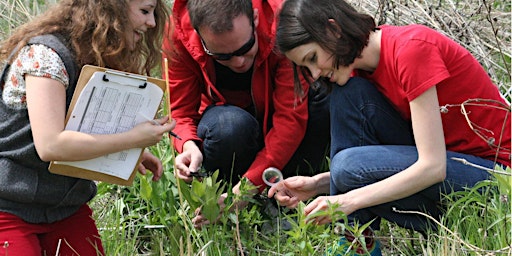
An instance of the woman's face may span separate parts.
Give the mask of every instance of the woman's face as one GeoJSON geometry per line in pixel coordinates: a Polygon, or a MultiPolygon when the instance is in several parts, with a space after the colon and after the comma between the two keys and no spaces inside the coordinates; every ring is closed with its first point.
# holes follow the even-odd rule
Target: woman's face
{"type": "Polygon", "coordinates": [[[126,33],[126,38],[128,43],[128,47],[132,50],[134,49],[137,42],[142,39],[143,35],[147,30],[156,26],[154,11],[156,6],[157,0],[130,0],[129,3],[128,17],[131,24],[130,28],[126,33]]]}
{"type": "Polygon", "coordinates": [[[308,69],[315,80],[319,79],[321,77],[327,78],[330,82],[334,82],[340,85],[344,85],[350,77],[353,68],[353,64],[349,66],[339,66],[336,70],[333,66],[334,57],[331,53],[327,52],[316,43],[309,43],[297,47],[285,53],[286,57],[293,61],[297,65],[308,69]]]}

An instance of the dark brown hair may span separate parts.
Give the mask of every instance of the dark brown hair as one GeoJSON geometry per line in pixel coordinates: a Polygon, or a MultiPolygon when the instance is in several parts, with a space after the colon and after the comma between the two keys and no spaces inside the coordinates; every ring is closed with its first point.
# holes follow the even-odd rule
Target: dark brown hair
{"type": "MultiPolygon", "coordinates": [[[[367,46],[370,33],[376,29],[375,21],[371,16],[357,12],[351,5],[342,0],[285,0],[278,18],[277,36],[276,43],[279,51],[285,53],[299,46],[310,43],[316,43],[326,51],[332,53],[335,61],[333,62],[334,68],[350,65],[356,58],[360,56],[363,49],[367,46]],[[329,21],[334,19],[334,23],[329,21]]],[[[298,79],[299,73],[311,82],[312,77],[306,68],[298,67],[294,64],[295,68],[295,90],[298,95],[303,95],[302,88],[298,79]]]]}
{"type": "Polygon", "coordinates": [[[192,26],[197,30],[205,25],[210,30],[216,34],[219,34],[233,29],[233,20],[240,15],[244,15],[248,17],[251,22],[253,19],[253,8],[251,0],[189,0],[187,6],[192,26]]]}

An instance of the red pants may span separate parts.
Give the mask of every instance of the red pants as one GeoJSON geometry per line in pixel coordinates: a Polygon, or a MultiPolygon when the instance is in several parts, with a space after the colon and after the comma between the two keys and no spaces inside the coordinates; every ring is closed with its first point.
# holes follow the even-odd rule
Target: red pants
{"type": "Polygon", "coordinates": [[[69,217],[60,221],[48,224],[36,224],[28,223],[16,216],[5,212],[0,212],[0,256],[38,256],[42,255],[51,256],[57,255],[66,256],[76,255],[85,256],[91,256],[104,255],[104,251],[98,231],[95,222],[92,217],[92,211],[88,205],[83,205],[76,213],[69,217]]]}

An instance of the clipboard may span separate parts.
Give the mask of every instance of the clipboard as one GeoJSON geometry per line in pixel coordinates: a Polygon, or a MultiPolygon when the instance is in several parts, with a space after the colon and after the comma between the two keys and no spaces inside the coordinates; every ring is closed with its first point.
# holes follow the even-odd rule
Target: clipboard
{"type": "MultiPolygon", "coordinates": [[[[166,87],[165,81],[160,79],[104,68],[88,65],[84,65],[82,69],[66,116],[66,130],[72,130],[94,134],[110,134],[123,132],[142,122],[147,121],[147,117],[155,117],[160,106],[166,87]]],[[[124,151],[110,154],[84,161],[51,161],[48,169],[51,173],[73,177],[98,181],[128,186],[132,184],[142,157],[143,148],[134,148],[124,151]]]]}

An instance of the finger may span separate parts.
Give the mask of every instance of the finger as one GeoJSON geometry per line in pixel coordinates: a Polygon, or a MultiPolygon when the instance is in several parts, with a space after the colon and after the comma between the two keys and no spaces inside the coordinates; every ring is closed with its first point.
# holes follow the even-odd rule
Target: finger
{"type": "Polygon", "coordinates": [[[209,224],[211,223],[207,220],[205,220],[203,221],[194,223],[194,227],[200,229],[204,226],[209,224]]]}
{"type": "Polygon", "coordinates": [[[146,175],[146,170],[145,166],[141,163],[139,163],[138,168],[139,173],[143,175],[146,175]]]}
{"type": "Polygon", "coordinates": [[[188,171],[191,172],[197,172],[199,171],[201,167],[201,163],[197,161],[192,160],[188,168],[188,171]]]}
{"type": "Polygon", "coordinates": [[[326,215],[327,216],[323,216],[318,220],[317,224],[320,225],[328,224],[332,222],[330,217],[326,215]]]}
{"type": "Polygon", "coordinates": [[[161,162],[158,158],[154,157],[154,161],[145,161],[145,169],[150,171],[151,173],[152,171],[153,176],[152,180],[154,181],[158,181],[161,177],[163,173],[163,166],[161,162]]]}
{"type": "Polygon", "coordinates": [[[184,161],[183,163],[183,159],[179,154],[176,158],[175,163],[175,171],[177,175],[181,178],[188,178],[189,169],[187,164],[184,161]]]}
{"type": "Polygon", "coordinates": [[[197,216],[195,217],[200,216],[201,216],[201,213],[202,207],[199,207],[195,209],[194,214],[197,216]]]}
{"type": "Polygon", "coordinates": [[[272,198],[273,197],[275,193],[279,191],[277,187],[278,187],[278,185],[282,182],[279,182],[279,183],[275,185],[270,187],[267,194],[268,198],[272,198]]]}
{"type": "Polygon", "coordinates": [[[308,217],[308,215],[306,215],[305,220],[304,218],[305,223],[309,224],[314,223],[312,224],[316,224],[316,217],[308,217]]]}
{"type": "Polygon", "coordinates": [[[295,205],[288,197],[275,197],[279,205],[284,206],[291,209],[296,207],[296,203],[295,205]]]}
{"type": "Polygon", "coordinates": [[[294,198],[290,199],[290,200],[288,208],[296,208],[298,205],[300,201],[301,200],[295,199],[297,198],[294,198]]]}
{"type": "Polygon", "coordinates": [[[186,174],[187,173],[180,170],[177,167],[174,171],[175,175],[177,178],[182,180],[188,183],[192,181],[193,179],[193,178],[186,174]]]}
{"type": "Polygon", "coordinates": [[[156,171],[149,170],[153,173],[153,177],[152,179],[153,181],[157,181],[162,177],[163,171],[163,167],[160,165],[156,170],[156,171]]]}
{"type": "Polygon", "coordinates": [[[319,224],[321,223],[322,219],[325,216],[315,216],[315,212],[316,214],[319,210],[318,207],[308,213],[304,212],[305,216],[306,222],[310,223],[319,224]]]}
{"type": "Polygon", "coordinates": [[[155,120],[162,125],[167,123],[169,121],[169,117],[166,115],[158,119],[155,120]]]}
{"type": "Polygon", "coordinates": [[[299,189],[304,186],[304,182],[303,178],[305,177],[297,176],[293,176],[295,177],[291,177],[283,181],[284,184],[283,184],[286,188],[295,189],[299,189]]]}
{"type": "Polygon", "coordinates": [[[167,120],[167,124],[168,123],[174,128],[176,125],[176,120],[174,119],[169,119],[171,120],[167,120]]]}
{"type": "Polygon", "coordinates": [[[200,215],[195,217],[192,220],[192,222],[195,228],[201,228],[202,226],[210,224],[209,220],[200,215]]]}
{"type": "Polygon", "coordinates": [[[288,195],[280,193],[278,193],[274,194],[275,201],[276,200],[282,203],[286,202],[291,198],[288,195]]]}
{"type": "MultiPolygon", "coordinates": [[[[175,161],[175,166],[176,168],[174,169],[182,173],[185,173],[189,171],[189,169],[187,165],[180,161],[175,161]]],[[[175,159],[178,160],[178,158],[175,159]]]]}
{"type": "Polygon", "coordinates": [[[307,215],[312,214],[313,212],[318,206],[321,199],[320,198],[316,198],[316,199],[309,203],[304,209],[304,213],[307,215]]]}

